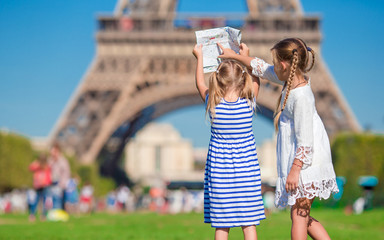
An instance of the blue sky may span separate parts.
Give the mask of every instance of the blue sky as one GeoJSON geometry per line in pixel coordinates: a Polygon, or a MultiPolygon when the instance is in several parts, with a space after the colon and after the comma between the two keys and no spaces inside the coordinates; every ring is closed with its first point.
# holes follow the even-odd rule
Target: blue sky
{"type": "MultiPolygon", "coordinates": [[[[112,14],[116,0],[68,0],[64,1],[52,0],[0,0],[0,126],[27,136],[47,136],[56,122],[95,54],[95,46],[96,18],[99,13],[112,14]]],[[[384,112],[382,107],[384,80],[381,64],[384,51],[382,43],[384,39],[384,2],[380,0],[363,1],[349,0],[329,0],[317,1],[303,0],[302,5],[306,14],[317,14],[323,18],[321,26],[323,35],[322,54],[339,87],[362,127],[368,127],[377,132],[384,133],[384,112]]],[[[204,120],[204,111],[201,105],[175,111],[159,119],[160,122],[170,122],[178,128],[184,137],[191,138],[196,146],[204,146],[208,143],[209,129],[204,120]]],[[[190,0],[181,0],[179,4],[179,12],[242,12],[246,11],[246,1],[190,0]]],[[[273,135],[272,124],[259,116],[255,128],[257,143],[273,135]]]]}

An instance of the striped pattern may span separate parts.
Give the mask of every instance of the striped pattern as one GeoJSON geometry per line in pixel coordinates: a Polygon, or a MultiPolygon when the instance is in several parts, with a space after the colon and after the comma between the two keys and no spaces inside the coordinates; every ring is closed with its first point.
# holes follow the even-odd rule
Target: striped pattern
{"type": "Polygon", "coordinates": [[[261,187],[260,170],[258,162],[255,142],[252,127],[253,107],[244,99],[239,99],[235,102],[227,102],[224,100],[216,106],[215,118],[211,126],[211,137],[205,170],[204,189],[204,223],[210,223],[213,228],[223,228],[255,225],[259,225],[261,219],[265,219],[264,208],[261,193],[261,187]]]}

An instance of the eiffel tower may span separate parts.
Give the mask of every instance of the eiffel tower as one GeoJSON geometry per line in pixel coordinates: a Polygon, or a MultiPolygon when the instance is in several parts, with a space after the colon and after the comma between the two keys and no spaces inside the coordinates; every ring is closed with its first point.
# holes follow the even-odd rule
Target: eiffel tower
{"type": "MultiPolygon", "coordinates": [[[[100,16],[98,20],[97,45],[95,57],[80,84],[77,88],[51,133],[50,140],[59,142],[65,151],[74,153],[82,163],[87,164],[100,160],[103,175],[125,175],[117,170],[118,162],[125,145],[137,131],[149,122],[171,111],[188,106],[202,103],[194,84],[195,60],[191,53],[195,40],[195,30],[226,26],[229,22],[239,22],[243,37],[242,41],[246,43],[254,54],[271,63],[270,49],[276,42],[286,37],[298,37],[304,39],[317,53],[315,67],[310,73],[318,111],[330,136],[341,131],[357,131],[361,128],[322,59],[320,50],[322,37],[319,16],[305,16],[299,0],[246,0],[249,12],[242,15],[189,16],[176,13],[178,0],[119,0],[112,16],[100,16]]],[[[263,80],[258,100],[261,109],[260,114],[272,120],[272,114],[281,89],[277,86],[263,80]]]]}

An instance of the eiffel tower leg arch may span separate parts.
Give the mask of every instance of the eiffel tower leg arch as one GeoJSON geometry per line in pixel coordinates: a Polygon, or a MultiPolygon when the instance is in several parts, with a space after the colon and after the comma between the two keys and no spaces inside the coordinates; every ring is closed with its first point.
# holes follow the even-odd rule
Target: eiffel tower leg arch
{"type": "Polygon", "coordinates": [[[106,176],[110,176],[114,178],[117,183],[122,183],[131,184],[130,180],[126,176],[123,170],[119,169],[119,163],[126,144],[134,137],[137,132],[150,122],[168,113],[178,109],[190,106],[202,104],[199,94],[194,93],[194,94],[174,96],[174,97],[158,101],[137,112],[116,129],[106,142],[100,151],[97,158],[101,166],[101,173],[106,176]]]}
{"type": "MultiPolygon", "coordinates": [[[[106,141],[103,147],[100,151],[97,158],[101,165],[101,173],[106,176],[110,176],[114,178],[117,183],[122,183],[131,184],[130,180],[129,180],[118,166],[126,144],[135,136],[135,134],[147,124],[168,113],[178,109],[188,107],[190,106],[203,104],[202,100],[195,89],[192,90],[196,92],[183,95],[177,95],[161,100],[159,100],[135,113],[130,115],[129,119],[123,122],[106,141]]],[[[258,112],[268,119],[272,121],[273,117],[273,110],[268,102],[267,106],[259,104],[258,107],[258,112]]]]}

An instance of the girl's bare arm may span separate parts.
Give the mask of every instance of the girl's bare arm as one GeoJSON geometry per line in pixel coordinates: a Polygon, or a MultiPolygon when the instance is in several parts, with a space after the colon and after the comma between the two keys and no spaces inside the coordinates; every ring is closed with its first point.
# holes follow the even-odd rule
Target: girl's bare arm
{"type": "MultiPolygon", "coordinates": [[[[248,68],[251,69],[251,62],[253,59],[253,58],[246,55],[238,54],[236,52],[229,48],[225,48],[219,43],[216,44],[220,47],[221,51],[222,49],[222,54],[218,56],[218,58],[227,59],[233,59],[238,61],[248,68]]],[[[240,47],[242,47],[246,46],[246,45],[242,43],[240,47]]]]}
{"type": "MultiPolygon", "coordinates": [[[[222,54],[217,57],[219,58],[228,59],[232,59],[236,60],[240,62],[245,66],[252,71],[252,74],[258,77],[271,81],[280,85],[284,85],[284,82],[278,79],[277,75],[274,71],[274,66],[267,63],[263,60],[258,58],[255,58],[238,54],[234,51],[233,50],[228,48],[224,48],[221,44],[218,43],[218,45],[221,49],[222,50],[222,54]]],[[[243,42],[240,46],[242,45],[246,46],[243,42]]]]}
{"type": "Polygon", "coordinates": [[[193,55],[196,57],[197,61],[196,71],[195,76],[196,86],[203,101],[205,101],[206,96],[208,92],[208,88],[205,83],[203,68],[203,59],[202,50],[202,46],[201,44],[199,45],[195,45],[195,46],[193,50],[193,55]]]}

